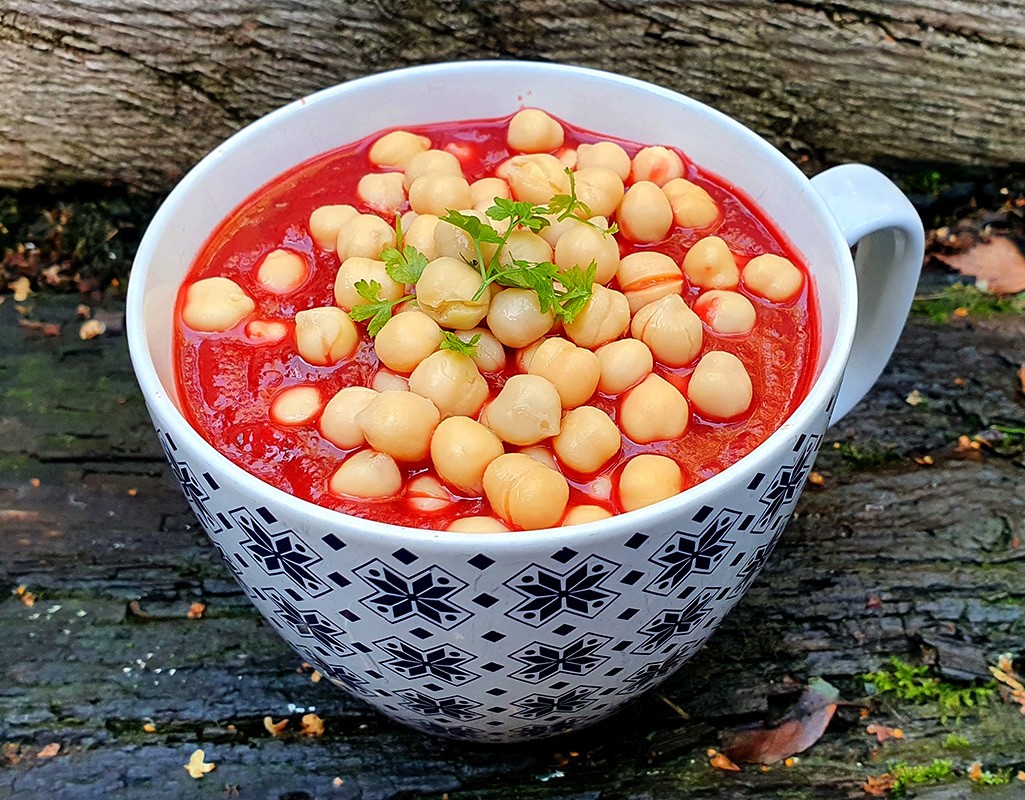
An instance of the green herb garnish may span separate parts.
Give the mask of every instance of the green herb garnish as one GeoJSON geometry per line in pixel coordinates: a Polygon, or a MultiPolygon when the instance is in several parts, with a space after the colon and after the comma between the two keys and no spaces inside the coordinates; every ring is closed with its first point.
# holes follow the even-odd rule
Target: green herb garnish
{"type": "Polygon", "coordinates": [[[570,193],[553,196],[544,212],[549,215],[555,215],[557,221],[563,221],[572,216],[577,218],[581,222],[594,228],[606,235],[612,235],[619,231],[618,225],[614,223],[605,229],[590,221],[590,217],[595,216],[589,206],[577,197],[573,170],[567,167],[565,171],[569,179],[570,193]]]}
{"type": "Polygon", "coordinates": [[[383,287],[377,280],[360,280],[355,283],[354,287],[359,295],[369,302],[356,305],[349,311],[349,316],[355,321],[362,321],[369,320],[367,331],[371,338],[375,337],[392,316],[394,307],[411,299],[413,295],[406,295],[396,300],[380,299],[380,293],[383,287]]]}
{"type": "Polygon", "coordinates": [[[470,357],[476,354],[476,347],[481,338],[481,334],[476,334],[466,342],[455,333],[447,331],[443,331],[442,336],[442,341],[439,347],[442,350],[449,350],[470,357]]]}

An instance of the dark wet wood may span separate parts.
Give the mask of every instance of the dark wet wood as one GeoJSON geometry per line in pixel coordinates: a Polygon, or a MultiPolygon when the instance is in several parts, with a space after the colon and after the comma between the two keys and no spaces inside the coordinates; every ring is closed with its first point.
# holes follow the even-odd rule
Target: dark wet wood
{"type": "Polygon", "coordinates": [[[485,3],[474,0],[358,0],[354,2],[265,0],[184,0],[170,4],[141,0],[5,0],[0,13],[0,187],[20,187],[71,181],[121,182],[163,191],[221,139],[272,108],[343,80],[411,64],[486,58],[515,58],[581,64],[642,78],[697,97],[731,114],[792,153],[806,152],[830,160],[905,160],[993,166],[1025,162],[1025,20],[1019,0],[792,0],[740,0],[632,2],[621,0],[503,0],[485,3]]]}
{"type": "MultiPolygon", "coordinates": [[[[818,465],[826,486],[809,488],[771,564],[707,648],[664,688],[664,696],[691,716],[686,722],[658,697],[647,697],[613,720],[585,733],[537,745],[487,749],[426,738],[393,725],[323,682],[314,685],[297,658],[261,620],[218,561],[166,471],[129,366],[124,337],[79,341],[74,299],[32,298],[22,305],[34,318],[64,323],[63,335],[53,339],[18,327],[16,305],[9,296],[0,307],[0,634],[0,798],[228,798],[253,799],[443,797],[458,800],[502,798],[859,797],[865,776],[884,772],[889,758],[920,762],[943,756],[962,769],[978,757],[988,769],[1025,769],[1025,718],[999,701],[960,720],[943,719],[935,706],[872,704],[872,719],[860,721],[857,708],[842,708],[825,737],[793,766],[730,774],[709,768],[705,752],[725,729],[777,710],[793,699],[785,680],[822,676],[839,687],[844,700],[859,702],[866,692],[859,676],[895,654],[917,661],[922,641],[949,657],[952,670],[980,671],[979,660],[1021,648],[1025,633],[1025,472],[1013,459],[956,450],[959,434],[973,435],[995,419],[1025,425],[1025,404],[1015,371],[1025,359],[1025,319],[1017,315],[939,324],[913,317],[892,364],[870,397],[831,433],[818,465]],[[890,456],[882,465],[856,469],[834,440],[890,456]],[[303,739],[295,735],[302,709],[314,709],[327,723],[323,739],[303,739]],[[182,767],[197,745],[219,766],[203,780],[191,780],[182,767]],[[907,739],[878,746],[864,729],[869,720],[903,727],[907,739]],[[286,738],[271,738],[261,724],[267,714],[292,719],[286,738]],[[952,731],[970,740],[970,748],[949,750],[943,743],[952,731]],[[54,758],[36,758],[39,749],[55,741],[62,748],[54,758]],[[203,619],[186,617],[192,602],[207,604],[203,619]],[[30,608],[14,594],[19,585],[36,596],[30,608]],[[915,407],[904,401],[914,388],[928,399],[915,407]],[[928,453],[936,463],[925,467],[912,460],[928,453]]],[[[963,778],[922,797],[967,797],[970,784],[963,778]]],[[[1020,784],[988,790],[987,798],[1017,797],[1020,784]]]]}

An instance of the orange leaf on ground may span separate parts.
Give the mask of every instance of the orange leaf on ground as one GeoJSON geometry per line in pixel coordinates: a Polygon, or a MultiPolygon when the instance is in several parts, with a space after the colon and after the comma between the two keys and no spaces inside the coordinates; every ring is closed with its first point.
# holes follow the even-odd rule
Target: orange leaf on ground
{"type": "Polygon", "coordinates": [[[301,720],[301,732],[303,736],[319,737],[323,735],[325,729],[323,720],[316,714],[310,713],[303,716],[301,720]]]}
{"type": "Polygon", "coordinates": [[[866,727],[866,733],[870,735],[874,734],[877,738],[878,742],[881,743],[891,738],[896,739],[903,739],[904,735],[902,729],[898,728],[891,728],[883,725],[871,724],[866,727]]]}
{"type": "Polygon", "coordinates": [[[735,729],[727,734],[723,752],[735,762],[770,764],[778,762],[808,749],[821,738],[835,712],[838,691],[824,680],[814,679],[807,687],[791,710],[775,725],[735,729]]]}
{"type": "Polygon", "coordinates": [[[964,275],[975,277],[977,285],[981,290],[999,294],[1014,294],[1025,290],[1025,257],[1012,240],[1004,237],[995,237],[987,242],[980,243],[966,251],[949,255],[937,255],[938,260],[964,275]]]}
{"type": "Polygon", "coordinates": [[[191,777],[195,779],[199,779],[215,769],[216,765],[211,762],[205,762],[205,752],[201,749],[197,749],[191,755],[188,762],[184,767],[191,777]]]}
{"type": "Polygon", "coordinates": [[[864,784],[862,788],[867,795],[878,797],[886,796],[893,788],[896,782],[896,777],[889,773],[884,773],[878,776],[869,776],[864,784]]]}
{"type": "Polygon", "coordinates": [[[709,761],[710,765],[717,769],[725,771],[740,771],[740,768],[726,756],[721,753],[714,752],[709,761]]]}
{"type": "Polygon", "coordinates": [[[288,726],[289,722],[287,717],[276,723],[273,720],[271,716],[265,716],[263,720],[263,724],[268,733],[275,737],[282,736],[286,727],[288,726]]]}
{"type": "Polygon", "coordinates": [[[1025,394],[1025,363],[1023,363],[1020,368],[1018,374],[1019,379],[1021,386],[1021,390],[1022,394],[1025,394]]]}
{"type": "Polygon", "coordinates": [[[54,757],[59,753],[61,748],[60,744],[56,742],[53,742],[43,747],[36,755],[36,758],[46,759],[54,757]]]}
{"type": "Polygon", "coordinates": [[[193,602],[190,607],[187,613],[187,617],[190,619],[198,619],[202,618],[205,612],[206,608],[205,604],[198,602],[193,602]]]}

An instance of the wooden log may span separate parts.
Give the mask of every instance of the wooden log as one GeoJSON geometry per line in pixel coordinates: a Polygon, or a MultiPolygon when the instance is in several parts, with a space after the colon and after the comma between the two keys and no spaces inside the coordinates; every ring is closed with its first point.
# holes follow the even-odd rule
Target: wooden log
{"type": "MultiPolygon", "coordinates": [[[[255,612],[205,539],[167,470],[132,377],[123,336],[79,341],[74,298],[32,297],[22,308],[65,327],[59,338],[20,328],[14,302],[0,304],[0,637],[0,798],[45,797],[150,800],[192,797],[381,799],[448,796],[452,800],[524,798],[806,797],[862,796],[860,784],[895,759],[918,763],[950,757],[961,772],[977,757],[991,770],[1025,769],[1025,725],[1016,707],[996,701],[955,721],[934,706],[876,703],[870,720],[859,720],[856,709],[843,709],[825,737],[792,768],[724,773],[708,767],[705,749],[716,746],[718,733],[784,704],[785,678],[826,677],[852,702],[864,696],[862,675],[895,654],[917,661],[919,642],[956,641],[960,665],[1019,648],[1025,636],[1025,520],[1024,472],[1012,459],[957,448],[958,434],[973,434],[995,417],[1025,425],[1015,366],[1025,360],[1025,320],[1020,315],[937,323],[913,317],[889,369],[863,404],[831,431],[817,465],[826,484],[809,488],[766,571],[706,648],[660,691],[691,716],[687,721],[651,694],[609,722],[568,738],[515,747],[483,748],[436,740],[401,729],[300,668],[299,660],[255,612]],[[218,770],[196,782],[181,768],[199,746],[218,770]],[[907,738],[880,745],[864,729],[872,720],[901,726],[907,738]],[[313,709],[327,724],[323,739],[297,736],[300,715],[313,709]],[[292,720],[284,738],[272,738],[261,724],[265,715],[292,720]],[[852,456],[852,446],[891,454],[880,465],[852,456]],[[207,605],[202,619],[187,617],[191,602],[207,605]],[[54,758],[35,757],[50,742],[62,748],[54,758]],[[946,744],[951,731],[970,741],[968,748],[946,744]],[[31,607],[13,591],[20,585],[36,596],[31,607]],[[915,388],[927,399],[914,407],[905,400],[915,388]],[[930,467],[912,459],[928,452],[936,462],[930,467]]],[[[968,796],[970,783],[963,776],[942,797],[968,796]]],[[[1016,797],[1017,785],[990,791],[995,798],[1016,797]]]]}
{"type": "Polygon", "coordinates": [[[644,78],[694,96],[740,119],[794,155],[809,153],[829,160],[906,161],[990,166],[1025,161],[1025,5],[1019,0],[918,0],[902,3],[868,0],[662,2],[509,0],[505,2],[360,0],[342,4],[321,0],[298,4],[281,0],[190,0],[164,5],[138,0],[8,0],[0,12],[0,187],[21,187],[68,181],[118,182],[163,191],[217,142],[266,111],[312,91],[357,76],[416,63],[479,58],[520,58],[581,64],[644,78]]]}

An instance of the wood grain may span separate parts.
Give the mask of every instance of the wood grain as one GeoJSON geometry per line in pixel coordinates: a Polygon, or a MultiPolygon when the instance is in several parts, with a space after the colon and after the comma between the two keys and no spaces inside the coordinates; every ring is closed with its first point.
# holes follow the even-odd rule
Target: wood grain
{"type": "MultiPolygon", "coordinates": [[[[659,691],[691,717],[686,722],[653,694],[591,731],[533,745],[486,748],[435,740],[401,729],[300,668],[299,659],[257,615],[207,541],[170,476],[132,376],[124,338],[109,335],[84,343],[77,338],[76,298],[32,297],[32,316],[64,325],[62,337],[46,337],[18,327],[14,302],[0,304],[0,739],[0,798],[106,798],[110,800],[178,800],[184,798],[403,800],[410,798],[576,800],[674,800],[679,797],[812,798],[862,797],[860,785],[893,759],[917,763],[952,757],[960,771],[978,757],[989,770],[1025,770],[1025,722],[1014,706],[996,702],[954,721],[931,705],[872,703],[872,718],[860,721],[857,708],[842,708],[825,737],[793,767],[731,774],[710,769],[705,753],[722,731],[786,705],[786,680],[824,676],[851,702],[866,693],[862,675],[895,654],[917,662],[919,637],[962,648],[978,661],[1020,647],[1025,635],[1025,472],[1011,459],[957,450],[956,440],[995,419],[1025,426],[1016,370],[1025,359],[1025,320],[1019,315],[937,324],[913,317],[888,370],[870,395],[830,433],[816,466],[826,477],[823,488],[808,487],[770,565],[703,651],[659,691]],[[262,716],[290,717],[293,732],[303,711],[314,708],[327,724],[322,739],[273,738],[263,729],[262,716]],[[833,440],[891,452],[886,465],[854,470],[833,440]],[[871,721],[903,727],[906,739],[879,747],[864,727],[871,721]],[[197,746],[218,769],[198,782],[181,769],[197,746]],[[965,751],[944,748],[951,730],[971,741],[965,751]],[[21,584],[36,597],[29,608],[12,591],[21,584]],[[35,755],[53,741],[62,747],[53,759],[35,755]],[[187,618],[191,602],[207,605],[202,619],[187,618]],[[913,388],[929,399],[915,407],[904,401],[913,388]],[[930,468],[912,460],[928,452],[936,461],[930,468]]],[[[936,797],[968,796],[970,783],[962,777],[936,797]]]]}
{"type": "Polygon", "coordinates": [[[517,58],[564,62],[607,69],[656,82],[699,98],[740,119],[791,154],[810,153],[827,160],[906,161],[990,166],[1025,162],[1025,4],[1020,0],[849,0],[666,2],[510,0],[506,2],[362,0],[342,4],[326,0],[183,0],[169,5],[140,0],[5,0],[0,13],[0,187],[20,187],[77,181],[120,182],[150,190],[164,190],[218,141],[265,112],[316,89],[361,75],[412,64],[460,59],[517,58]]]}

